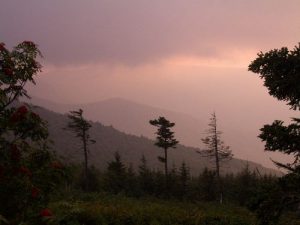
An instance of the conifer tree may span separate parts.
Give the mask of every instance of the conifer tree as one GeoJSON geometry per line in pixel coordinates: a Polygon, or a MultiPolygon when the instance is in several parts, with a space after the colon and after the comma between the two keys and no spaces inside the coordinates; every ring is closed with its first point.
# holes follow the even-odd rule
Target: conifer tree
{"type": "MultiPolygon", "coordinates": [[[[257,215],[261,222],[260,224],[268,224],[272,220],[276,221],[281,214],[284,208],[290,209],[293,207],[299,207],[300,199],[300,193],[299,189],[300,179],[300,118],[292,118],[292,123],[288,125],[284,125],[284,121],[276,120],[271,124],[264,125],[259,136],[260,139],[265,142],[265,150],[270,151],[279,152],[293,156],[294,160],[290,163],[284,163],[273,161],[278,167],[286,169],[289,173],[278,180],[278,183],[268,188],[266,198],[262,200],[256,205],[257,211],[257,215]]],[[[258,74],[264,82],[264,86],[268,89],[268,93],[279,100],[287,102],[292,110],[300,110],[300,43],[291,50],[286,47],[271,50],[265,53],[260,52],[255,60],[249,65],[248,70],[258,74]]]]}
{"type": "Polygon", "coordinates": [[[126,167],[122,161],[121,158],[120,154],[117,152],[115,152],[114,156],[114,160],[110,161],[108,164],[105,180],[105,183],[106,189],[116,194],[124,190],[126,183],[126,167]]]}
{"type": "Polygon", "coordinates": [[[91,124],[83,117],[83,111],[84,110],[80,109],[76,111],[70,111],[70,114],[68,114],[69,121],[66,129],[71,131],[75,133],[77,137],[81,140],[82,144],[82,148],[84,156],[84,178],[85,182],[84,183],[84,187],[85,191],[88,191],[89,187],[88,186],[88,153],[89,153],[88,149],[88,145],[90,144],[94,144],[96,140],[92,140],[89,134],[89,129],[91,128],[91,124]]]}
{"type": "Polygon", "coordinates": [[[154,181],[152,172],[149,169],[147,163],[147,161],[144,155],[142,155],[141,162],[138,169],[139,181],[140,189],[142,189],[142,191],[148,193],[148,194],[152,194],[154,189],[154,181]]]}
{"type": "Polygon", "coordinates": [[[157,135],[155,145],[159,147],[164,149],[164,157],[158,157],[159,161],[163,162],[165,167],[165,173],[166,179],[168,176],[168,149],[171,148],[176,148],[176,146],[179,142],[174,138],[174,132],[171,131],[171,128],[175,126],[175,123],[169,122],[166,118],[162,117],[157,118],[159,119],[151,120],[149,122],[150,124],[157,127],[158,129],[156,133],[157,135]]]}
{"type": "Polygon", "coordinates": [[[182,162],[181,167],[179,169],[179,177],[181,189],[180,191],[181,193],[181,197],[185,197],[187,193],[188,189],[188,183],[191,178],[190,173],[190,171],[185,162],[182,162]]]}
{"type": "Polygon", "coordinates": [[[220,173],[221,163],[226,161],[231,160],[233,155],[229,147],[230,146],[225,146],[223,141],[221,139],[221,132],[217,128],[217,119],[215,113],[213,113],[211,118],[210,119],[209,128],[207,131],[208,136],[202,139],[202,141],[205,145],[205,149],[200,151],[196,151],[199,153],[204,157],[208,157],[208,158],[212,159],[215,165],[216,175],[220,197],[220,203],[222,203],[223,199],[223,193],[221,181],[220,177],[220,173]]]}
{"type": "MultiPolygon", "coordinates": [[[[260,75],[260,78],[264,80],[264,86],[267,87],[269,94],[279,100],[284,101],[294,110],[300,110],[300,81],[299,83],[300,75],[300,43],[292,50],[287,49],[289,48],[284,47],[280,49],[275,49],[265,53],[260,52],[255,60],[251,62],[248,68],[251,71],[260,75]]],[[[285,126],[283,121],[279,120],[275,120],[271,125],[264,125],[264,127],[260,129],[261,133],[258,138],[265,142],[265,151],[275,151],[294,156],[294,161],[291,163],[285,164],[273,161],[278,166],[286,169],[290,172],[294,172],[299,173],[300,169],[300,118],[293,118],[293,123],[285,126]]]]}

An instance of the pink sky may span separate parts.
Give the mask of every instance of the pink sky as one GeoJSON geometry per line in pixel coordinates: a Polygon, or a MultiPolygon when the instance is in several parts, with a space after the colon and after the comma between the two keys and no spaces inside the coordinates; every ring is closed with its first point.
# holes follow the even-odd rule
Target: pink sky
{"type": "MultiPolygon", "coordinates": [[[[0,10],[0,39],[10,47],[24,40],[32,40],[38,44],[44,56],[42,62],[44,66],[43,71],[37,78],[37,87],[29,87],[30,94],[58,102],[67,103],[76,103],[93,102],[112,97],[122,97],[150,105],[187,113],[208,122],[209,115],[214,109],[218,115],[225,135],[227,129],[239,131],[241,124],[248,127],[247,133],[253,135],[253,141],[259,142],[256,138],[259,129],[264,123],[268,123],[275,119],[287,119],[294,113],[289,111],[288,107],[269,96],[258,76],[247,71],[248,64],[256,57],[256,53],[284,46],[292,48],[300,41],[300,0],[254,0],[250,1],[236,0],[150,0],[92,0],[88,1],[70,0],[32,0],[22,1],[10,0],[2,3],[0,10]]],[[[269,155],[263,153],[263,144],[257,144],[258,148],[250,152],[239,151],[236,156],[251,160],[256,160],[270,167],[269,155]]]]}

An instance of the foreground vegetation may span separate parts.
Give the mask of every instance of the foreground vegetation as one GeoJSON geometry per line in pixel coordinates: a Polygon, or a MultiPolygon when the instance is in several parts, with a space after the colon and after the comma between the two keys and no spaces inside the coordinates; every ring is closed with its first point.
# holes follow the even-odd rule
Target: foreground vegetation
{"type": "Polygon", "coordinates": [[[146,225],[154,224],[159,225],[197,225],[195,224],[204,225],[246,225],[255,224],[255,216],[245,209],[230,205],[223,205],[212,203],[189,203],[174,201],[159,200],[154,198],[146,198],[136,199],[125,197],[121,195],[111,195],[107,194],[93,194],[83,195],[75,200],[52,202],[51,207],[57,216],[56,220],[61,223],[70,225],[77,224],[87,224],[92,225],[101,224],[105,225],[108,224],[146,225]]]}
{"type": "MultiPolygon", "coordinates": [[[[53,211],[55,215],[51,222],[54,224],[77,225],[81,224],[98,225],[150,225],[240,225],[254,225],[258,223],[254,214],[245,208],[230,204],[223,204],[221,205],[216,202],[200,202],[194,203],[172,200],[163,200],[149,197],[135,198],[126,197],[123,195],[112,195],[108,193],[102,193],[78,194],[74,197],[70,196],[63,200],[52,202],[49,206],[53,211]]],[[[294,215],[290,214],[285,214],[278,222],[279,225],[299,225],[300,223],[294,215]]]]}

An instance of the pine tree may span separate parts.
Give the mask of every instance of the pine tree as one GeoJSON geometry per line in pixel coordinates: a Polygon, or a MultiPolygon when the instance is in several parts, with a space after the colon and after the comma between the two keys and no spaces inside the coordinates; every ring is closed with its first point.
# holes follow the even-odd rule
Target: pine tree
{"type": "Polygon", "coordinates": [[[119,193],[123,190],[125,190],[126,180],[126,167],[122,162],[120,154],[117,152],[115,152],[114,156],[114,160],[110,161],[108,164],[108,165],[105,178],[105,185],[107,190],[110,191],[115,194],[119,193]]]}
{"type": "Polygon", "coordinates": [[[208,169],[209,168],[204,168],[203,172],[200,175],[198,179],[198,192],[200,192],[200,199],[206,201],[212,201],[216,200],[216,172],[208,169]]]}
{"type": "Polygon", "coordinates": [[[191,178],[190,173],[190,171],[188,167],[187,167],[185,162],[182,162],[181,167],[179,169],[180,190],[180,195],[183,199],[187,194],[188,188],[188,183],[191,178]]]}
{"type": "Polygon", "coordinates": [[[221,163],[226,161],[231,160],[233,155],[229,147],[230,146],[225,146],[223,141],[221,139],[221,132],[217,128],[217,119],[215,113],[213,113],[211,118],[210,119],[209,128],[207,131],[208,136],[202,139],[202,141],[205,145],[205,149],[197,152],[201,154],[201,156],[206,157],[207,157],[213,160],[215,165],[216,175],[220,197],[220,202],[222,205],[223,197],[223,193],[221,181],[220,177],[220,173],[221,163]]]}
{"type": "Polygon", "coordinates": [[[154,120],[150,120],[149,123],[154,126],[158,127],[158,129],[156,133],[157,134],[156,141],[155,145],[159,147],[164,149],[164,157],[158,157],[159,161],[163,162],[165,166],[165,173],[166,179],[168,176],[168,149],[171,148],[176,148],[176,146],[179,142],[174,138],[174,132],[171,131],[170,128],[174,127],[175,123],[172,123],[165,118],[163,117],[158,117],[160,118],[154,120]]]}
{"type": "Polygon", "coordinates": [[[140,189],[144,192],[148,194],[153,194],[154,188],[154,181],[152,172],[149,169],[147,163],[147,161],[144,155],[142,155],[141,162],[141,163],[139,166],[138,171],[139,179],[139,183],[140,189]]]}
{"type": "Polygon", "coordinates": [[[70,130],[75,133],[77,137],[81,140],[82,144],[82,148],[84,156],[84,187],[85,191],[88,191],[89,187],[88,182],[88,155],[89,151],[88,150],[88,145],[90,144],[94,144],[96,140],[92,140],[89,134],[89,129],[91,128],[91,124],[83,117],[83,111],[84,110],[80,109],[76,111],[70,111],[70,114],[68,114],[68,118],[70,119],[66,128],[64,129],[70,130]]]}

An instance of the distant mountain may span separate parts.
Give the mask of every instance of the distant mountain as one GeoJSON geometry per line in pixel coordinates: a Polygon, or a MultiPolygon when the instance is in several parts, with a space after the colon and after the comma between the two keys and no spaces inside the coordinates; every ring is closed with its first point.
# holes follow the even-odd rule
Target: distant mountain
{"type": "MultiPolygon", "coordinates": [[[[196,118],[189,115],[146,105],[119,98],[114,98],[88,104],[79,104],[75,105],[65,104],[59,104],[34,97],[29,101],[33,104],[41,106],[57,112],[63,113],[80,108],[84,109],[84,116],[93,121],[97,121],[104,125],[113,127],[125,133],[140,136],[144,136],[151,139],[155,139],[155,128],[149,124],[149,120],[160,116],[164,116],[169,120],[176,123],[174,129],[176,138],[181,144],[198,148],[203,146],[201,139],[205,137],[210,115],[206,113],[196,118]]],[[[240,114],[228,116],[216,112],[218,123],[218,129],[224,132],[221,137],[225,144],[231,147],[233,153],[236,157],[259,162],[274,168],[273,164],[269,158],[282,162],[285,156],[268,152],[263,152],[263,143],[257,138],[262,122],[258,122],[261,118],[250,118],[240,114]]]]}
{"type": "MultiPolygon", "coordinates": [[[[146,158],[149,166],[153,169],[162,169],[162,165],[157,159],[158,155],[162,155],[162,150],[155,146],[154,145],[154,141],[142,136],[138,136],[126,134],[117,130],[111,126],[105,126],[98,122],[91,122],[92,126],[90,133],[92,138],[96,140],[96,144],[90,146],[90,159],[91,163],[100,169],[106,168],[108,162],[113,159],[113,154],[117,151],[119,152],[123,161],[128,165],[132,165],[135,169],[140,164],[140,160],[143,154],[146,158]]],[[[53,112],[41,107],[35,106],[33,109],[44,119],[48,122],[50,137],[53,141],[53,149],[68,162],[81,162],[83,157],[80,148],[80,141],[76,138],[72,132],[62,129],[67,126],[68,119],[66,115],[53,112]]],[[[211,168],[213,165],[205,158],[201,158],[199,154],[195,151],[200,149],[179,145],[176,149],[170,149],[169,153],[170,164],[179,167],[182,162],[184,162],[190,167],[192,174],[197,175],[205,167],[211,168]]],[[[280,174],[278,171],[266,168],[256,163],[246,161],[237,159],[233,159],[223,167],[223,171],[236,173],[242,170],[248,164],[250,169],[258,171],[262,174],[280,174]]]]}
{"type": "Polygon", "coordinates": [[[114,127],[119,130],[129,134],[137,135],[141,135],[154,139],[155,128],[149,124],[149,120],[157,118],[160,116],[164,116],[169,120],[176,123],[174,129],[176,138],[178,139],[181,144],[189,146],[198,147],[201,143],[201,139],[203,136],[203,131],[207,126],[206,122],[196,119],[189,115],[146,105],[137,103],[120,98],[114,98],[94,103],[73,105],[67,105],[54,103],[50,101],[37,98],[32,98],[31,103],[37,105],[44,107],[57,112],[64,113],[75,109],[82,108],[84,111],[84,116],[93,121],[98,121],[105,125],[114,127]]]}
{"type": "MultiPolygon", "coordinates": [[[[111,126],[125,133],[140,136],[144,136],[151,139],[155,139],[155,128],[149,124],[149,120],[160,116],[164,116],[168,119],[176,124],[174,128],[176,138],[181,144],[198,148],[203,146],[201,139],[206,136],[205,132],[208,127],[208,123],[210,115],[203,115],[197,119],[189,115],[146,105],[119,98],[114,98],[88,104],[79,104],[75,105],[67,104],[59,104],[46,100],[33,97],[30,101],[30,103],[44,107],[57,112],[63,113],[80,108],[84,109],[84,116],[90,120],[97,121],[107,126],[111,126]],[[199,118],[205,118],[203,120],[199,118]]],[[[229,117],[224,116],[220,113],[216,112],[218,121],[218,129],[224,132],[221,137],[225,144],[230,146],[235,157],[246,159],[252,161],[258,161],[273,168],[274,166],[270,159],[271,158],[278,161],[283,161],[285,156],[268,152],[263,152],[263,145],[257,137],[261,125],[254,125],[249,118],[240,115],[234,120],[228,120],[229,117]],[[255,126],[249,126],[250,123],[255,126]]]]}

